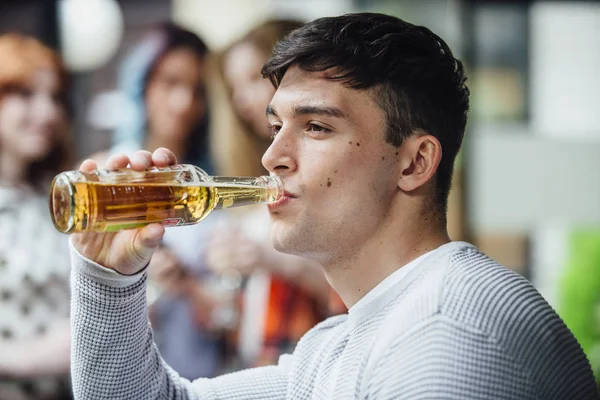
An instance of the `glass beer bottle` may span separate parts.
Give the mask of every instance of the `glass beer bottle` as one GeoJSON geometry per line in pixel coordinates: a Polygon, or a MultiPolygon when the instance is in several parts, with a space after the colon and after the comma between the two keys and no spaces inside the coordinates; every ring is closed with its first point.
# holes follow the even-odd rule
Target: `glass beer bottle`
{"type": "Polygon", "coordinates": [[[212,177],[198,167],[191,165],[175,165],[162,168],[154,167],[146,171],[135,171],[128,168],[113,171],[99,170],[89,173],[74,171],[63,172],[55,177],[51,185],[50,196],[50,212],[56,229],[64,233],[83,232],[87,231],[108,232],[141,227],[151,223],[160,223],[167,227],[194,224],[203,220],[212,210],[253,204],[275,202],[283,196],[283,184],[278,177],[263,176],[259,177],[212,177]]]}

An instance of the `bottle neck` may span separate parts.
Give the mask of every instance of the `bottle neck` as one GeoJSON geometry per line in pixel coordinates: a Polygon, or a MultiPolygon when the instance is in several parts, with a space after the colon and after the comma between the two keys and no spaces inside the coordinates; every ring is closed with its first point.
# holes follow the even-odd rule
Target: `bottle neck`
{"type": "Polygon", "coordinates": [[[253,204],[260,204],[271,203],[278,200],[283,196],[284,192],[282,181],[277,177],[263,176],[254,178],[238,177],[218,177],[212,177],[212,182],[214,187],[216,202],[215,209],[220,209],[243,206],[253,204]]]}

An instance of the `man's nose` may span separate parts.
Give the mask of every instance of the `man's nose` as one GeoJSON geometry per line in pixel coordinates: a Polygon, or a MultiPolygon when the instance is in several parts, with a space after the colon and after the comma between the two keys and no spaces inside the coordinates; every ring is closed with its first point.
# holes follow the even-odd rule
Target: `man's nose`
{"type": "Polygon", "coordinates": [[[297,165],[295,151],[296,146],[293,137],[293,133],[286,131],[282,128],[277,134],[262,158],[262,165],[272,174],[279,174],[292,172],[297,169],[297,165]]]}

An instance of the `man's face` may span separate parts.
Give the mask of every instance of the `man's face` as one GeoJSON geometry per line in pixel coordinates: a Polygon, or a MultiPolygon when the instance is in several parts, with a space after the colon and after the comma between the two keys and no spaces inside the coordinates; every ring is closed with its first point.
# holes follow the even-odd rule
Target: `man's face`
{"type": "Polygon", "coordinates": [[[312,257],[324,261],[331,261],[355,251],[385,225],[393,200],[398,192],[397,185],[400,172],[397,166],[398,149],[385,141],[385,122],[383,112],[374,102],[371,92],[351,89],[336,81],[324,79],[326,73],[307,72],[293,66],[286,73],[268,108],[268,117],[275,134],[274,141],[263,157],[263,164],[272,173],[280,176],[289,195],[280,201],[269,206],[272,223],[271,233],[274,246],[282,252],[312,257]]]}

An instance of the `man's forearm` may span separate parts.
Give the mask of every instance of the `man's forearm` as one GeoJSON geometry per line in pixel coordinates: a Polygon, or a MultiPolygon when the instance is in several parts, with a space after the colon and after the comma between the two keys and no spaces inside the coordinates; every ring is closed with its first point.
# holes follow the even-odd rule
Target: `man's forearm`
{"type": "Polygon", "coordinates": [[[56,325],[42,337],[30,340],[26,340],[11,342],[0,342],[0,376],[5,376],[15,378],[28,378],[58,375],[65,375],[69,372],[70,358],[70,325],[68,320],[56,325]]]}
{"type": "Polygon", "coordinates": [[[146,298],[146,273],[135,276],[126,277],[96,265],[85,259],[72,249],[73,266],[71,283],[72,287],[72,360],[71,369],[75,399],[171,399],[175,400],[196,399],[210,400],[224,398],[235,400],[254,398],[283,399],[286,393],[288,368],[272,366],[230,374],[215,380],[199,379],[192,383],[180,377],[164,363],[154,344],[148,317],[146,298]]]}
{"type": "Polygon", "coordinates": [[[73,250],[72,293],[72,370],[73,390],[76,399],[103,399],[132,398],[155,399],[159,398],[180,399],[191,399],[196,398],[190,391],[190,383],[180,378],[164,364],[154,345],[151,330],[148,319],[146,297],[146,273],[131,277],[125,277],[94,264],[73,250]]]}

